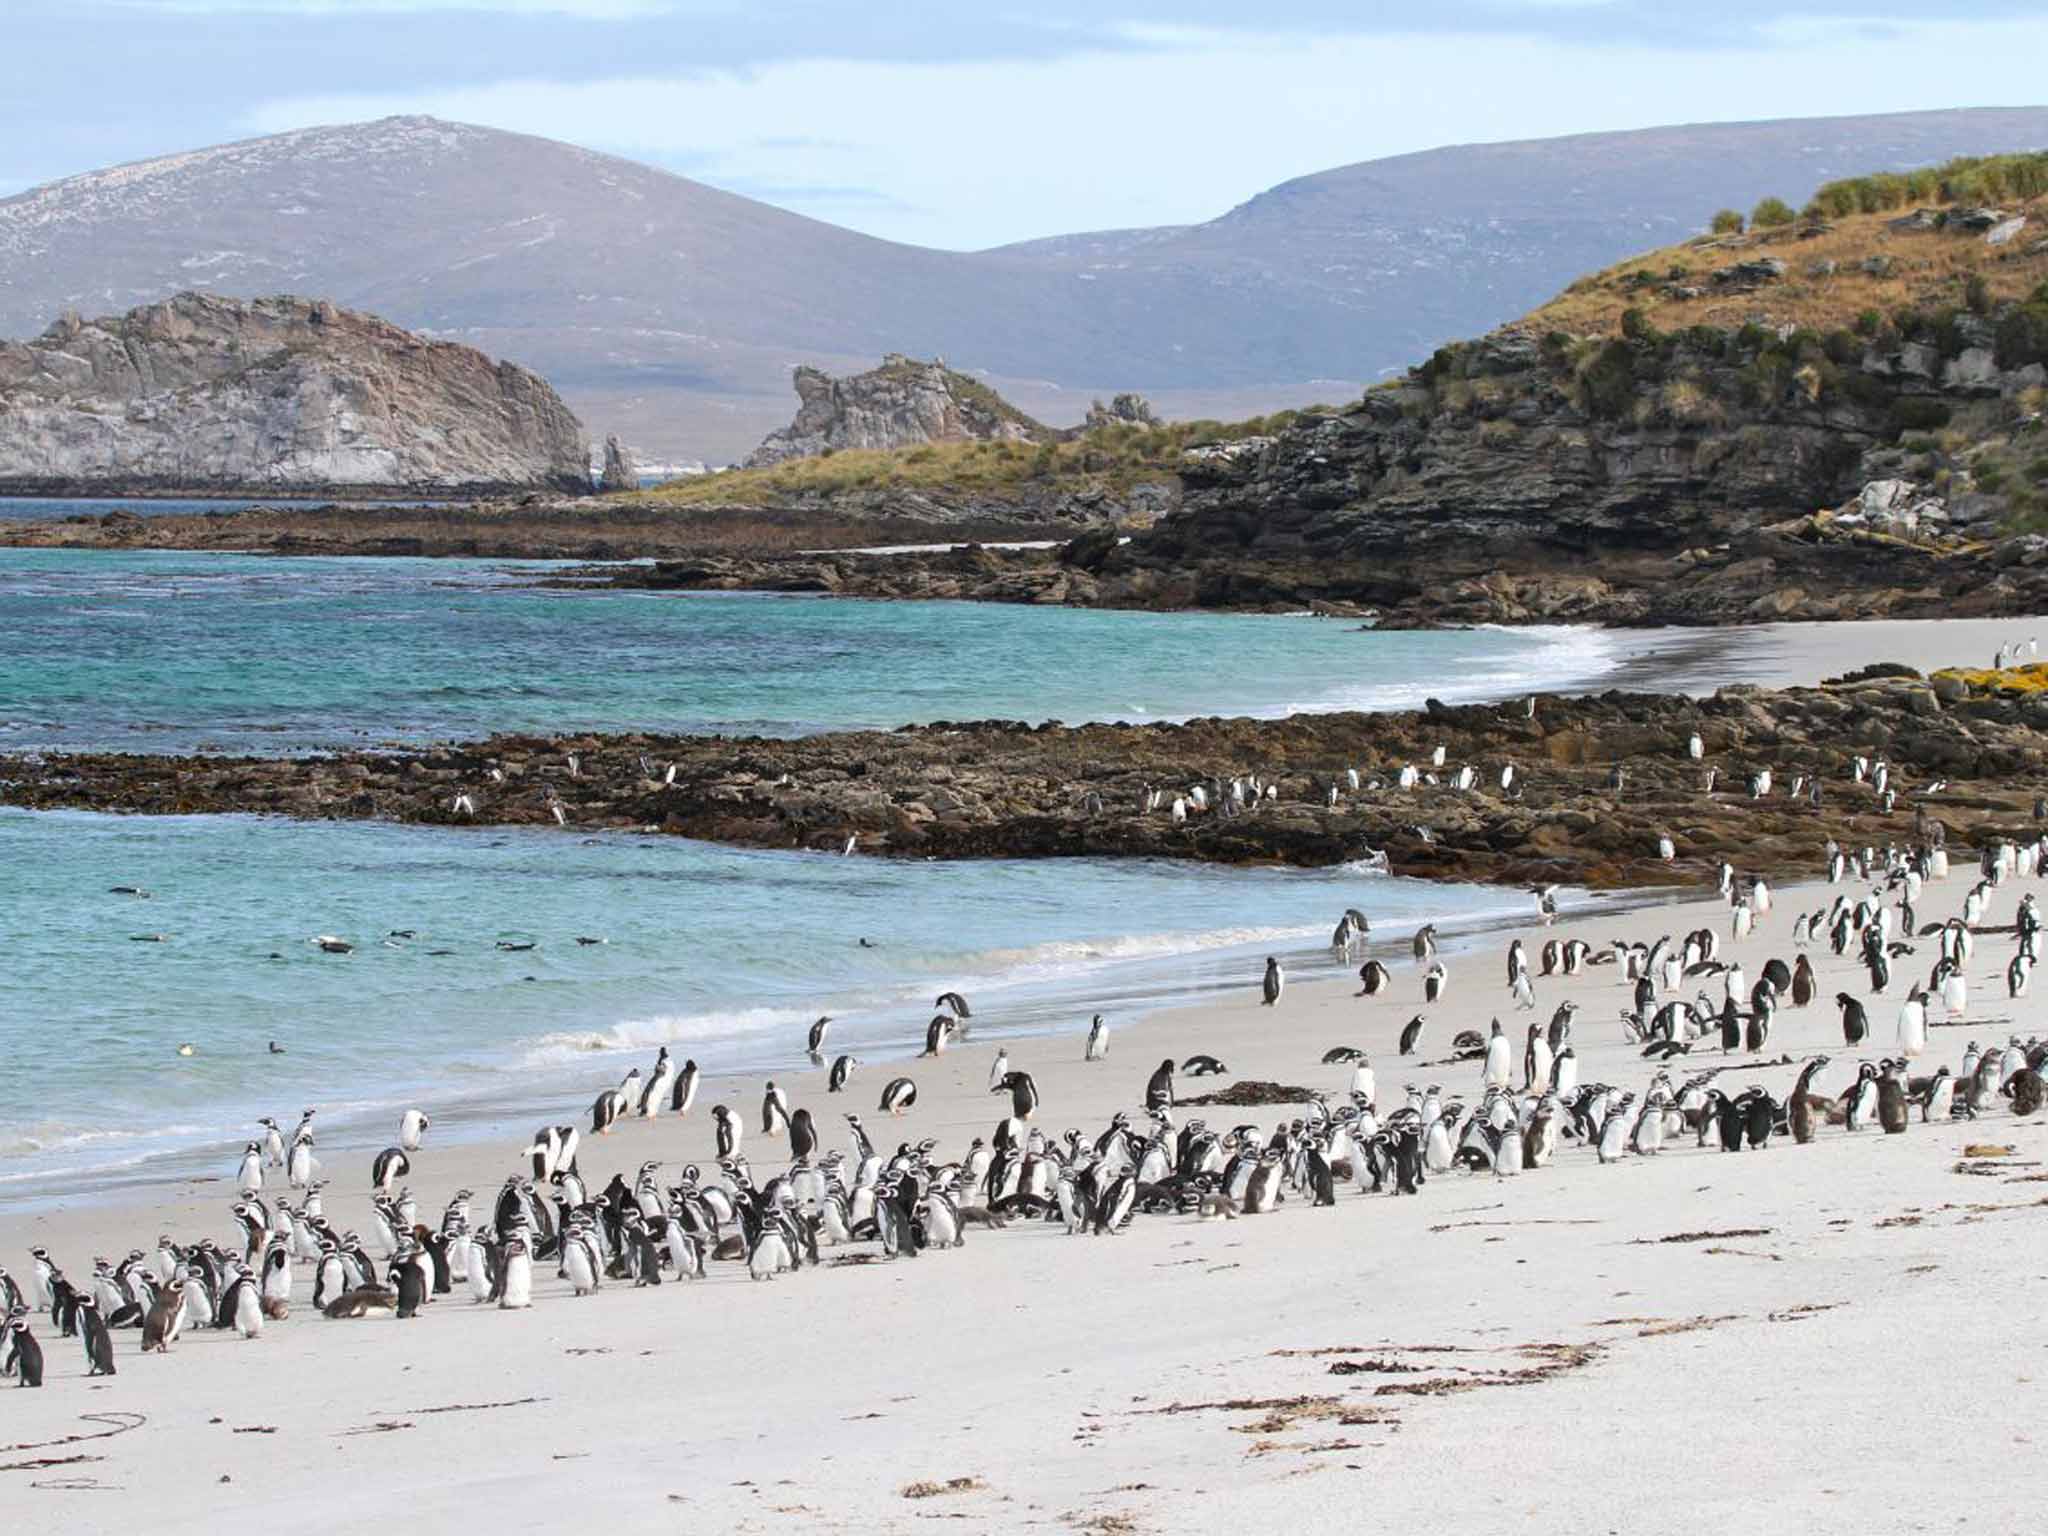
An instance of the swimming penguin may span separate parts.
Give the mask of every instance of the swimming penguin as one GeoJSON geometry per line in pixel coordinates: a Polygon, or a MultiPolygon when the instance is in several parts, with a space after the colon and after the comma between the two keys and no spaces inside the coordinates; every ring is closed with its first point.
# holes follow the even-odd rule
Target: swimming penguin
{"type": "Polygon", "coordinates": [[[1422,1015],[1416,1014],[1402,1029],[1398,1043],[1398,1054],[1404,1056],[1412,1054],[1422,1032],[1424,1020],[1422,1015]]]}
{"type": "Polygon", "coordinates": [[[714,1123],[717,1155],[722,1162],[731,1158],[739,1151],[744,1132],[740,1117],[726,1105],[714,1105],[711,1111],[714,1123]]]}
{"type": "Polygon", "coordinates": [[[1391,980],[1390,971],[1378,960],[1367,960],[1359,971],[1362,987],[1359,996],[1376,996],[1388,986],[1391,980]]]}
{"type": "Polygon", "coordinates": [[[844,1090],[858,1061],[855,1057],[849,1054],[842,1054],[834,1059],[828,1077],[828,1093],[838,1093],[844,1090]]]}
{"type": "Polygon", "coordinates": [[[916,1085],[909,1077],[896,1077],[884,1087],[878,1108],[898,1117],[914,1105],[917,1095],[916,1085]]]}
{"type": "Polygon", "coordinates": [[[686,1114],[693,1106],[700,1084],[700,1071],[694,1058],[686,1060],[675,1080],[670,1099],[670,1112],[679,1116],[686,1114]]]}
{"type": "Polygon", "coordinates": [[[416,1107],[404,1112],[401,1121],[399,1145],[402,1150],[410,1152],[419,1150],[423,1136],[431,1123],[428,1116],[416,1107]]]}
{"type": "Polygon", "coordinates": [[[1262,988],[1263,1006],[1275,1006],[1280,999],[1284,988],[1284,973],[1276,958],[1270,956],[1266,957],[1262,988]]]}
{"type": "Polygon", "coordinates": [[[1016,1119],[1026,1121],[1030,1120],[1039,1103],[1038,1091],[1030,1074],[1023,1071],[1012,1071],[992,1088],[990,1092],[1001,1092],[1007,1090],[1011,1095],[1013,1115],[1016,1119]]]}
{"type": "Polygon", "coordinates": [[[1149,1078],[1145,1092],[1145,1107],[1149,1110],[1168,1109],[1174,1105],[1174,1078],[1175,1064],[1171,1058],[1166,1058],[1149,1078]]]}
{"type": "Polygon", "coordinates": [[[1088,1034],[1084,1055],[1084,1061],[1099,1061],[1106,1058],[1108,1044],[1109,1028],[1102,1016],[1098,1014],[1093,1017],[1088,1034]]]}

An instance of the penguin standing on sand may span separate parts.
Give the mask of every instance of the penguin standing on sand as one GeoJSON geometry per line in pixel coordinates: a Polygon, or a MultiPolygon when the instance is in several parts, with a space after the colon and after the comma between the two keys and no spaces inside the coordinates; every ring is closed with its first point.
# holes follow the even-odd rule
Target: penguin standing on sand
{"type": "Polygon", "coordinates": [[[87,1375],[91,1377],[116,1375],[116,1370],[111,1335],[95,1297],[88,1293],[80,1297],[76,1312],[76,1321],[88,1367],[87,1375]]]}
{"type": "Polygon", "coordinates": [[[1402,1056],[1412,1054],[1424,1028],[1424,1017],[1417,1013],[1402,1029],[1398,1042],[1398,1054],[1402,1056]]]}
{"type": "Polygon", "coordinates": [[[829,1093],[838,1093],[844,1091],[854,1069],[858,1064],[858,1059],[850,1054],[842,1054],[834,1059],[829,1072],[827,1088],[829,1093]]]}
{"type": "Polygon", "coordinates": [[[44,1373],[44,1356],[40,1344],[33,1335],[26,1315],[10,1317],[6,1325],[12,1365],[21,1388],[42,1388],[44,1373]]]}
{"type": "Polygon", "coordinates": [[[1905,1132],[1910,1122],[1903,1063],[1896,1063],[1880,1075],[1877,1086],[1878,1098],[1877,1112],[1879,1123],[1886,1134],[1897,1135],[1905,1132]]]}
{"type": "Polygon", "coordinates": [[[818,1140],[811,1114],[807,1108],[800,1108],[789,1118],[788,1129],[792,1160],[801,1161],[807,1159],[815,1152],[818,1140]]]}
{"type": "Polygon", "coordinates": [[[1845,1044],[1850,1047],[1857,1047],[1868,1037],[1869,1025],[1866,1012],[1859,1000],[1845,992],[1837,994],[1836,1001],[1841,1011],[1841,1022],[1845,1044]]]}
{"type": "Polygon", "coordinates": [[[431,1123],[429,1118],[422,1110],[411,1108],[404,1112],[401,1121],[399,1145],[407,1153],[420,1150],[423,1137],[431,1123]]]}
{"type": "Polygon", "coordinates": [[[675,1079],[670,1098],[670,1112],[679,1116],[686,1114],[693,1107],[700,1083],[700,1073],[697,1063],[692,1059],[687,1059],[675,1079]]]}
{"type": "Polygon", "coordinates": [[[1265,962],[1265,967],[1262,985],[1262,1000],[1264,1006],[1276,1006],[1282,996],[1285,980],[1281,966],[1275,957],[1267,956],[1265,962]]]}
{"type": "Polygon", "coordinates": [[[1376,959],[1366,961],[1361,967],[1359,973],[1362,985],[1359,995],[1369,997],[1378,996],[1390,983],[1391,975],[1386,966],[1376,959]]]}
{"type": "Polygon", "coordinates": [[[823,1049],[832,1020],[831,1016],[820,1016],[809,1028],[806,1047],[807,1053],[815,1063],[822,1061],[823,1049]]]}
{"type": "Polygon", "coordinates": [[[237,1186],[240,1193],[246,1198],[260,1193],[263,1185],[263,1166],[261,1145],[257,1142],[252,1141],[247,1144],[238,1169],[237,1186]]]}
{"type": "Polygon", "coordinates": [[[743,1128],[738,1117],[728,1106],[721,1104],[713,1107],[712,1112],[718,1157],[721,1161],[729,1159],[738,1152],[743,1136],[743,1128]]]}
{"type": "Polygon", "coordinates": [[[1440,961],[1431,965],[1424,978],[1424,1000],[1426,1004],[1434,1004],[1441,1000],[1447,981],[1447,969],[1440,961]]]}
{"type": "Polygon", "coordinates": [[[377,1154],[373,1160],[372,1187],[388,1197],[392,1193],[393,1185],[399,1180],[410,1176],[411,1169],[410,1160],[403,1150],[397,1147],[388,1147],[377,1154]]]}
{"type": "Polygon", "coordinates": [[[771,1079],[765,1086],[762,1107],[762,1134],[773,1135],[786,1126],[790,1115],[786,1094],[771,1079]]]}
{"type": "Polygon", "coordinates": [[[638,1104],[634,1107],[641,1118],[656,1118],[667,1108],[675,1069],[667,1047],[662,1045],[659,1049],[655,1066],[647,1081],[638,1104]]]}
{"type": "Polygon", "coordinates": [[[523,1309],[532,1305],[532,1261],[530,1249],[524,1235],[515,1233],[505,1242],[501,1264],[499,1303],[500,1309],[523,1309]]]}
{"type": "Polygon", "coordinates": [[[1485,1056],[1482,1080],[1485,1086],[1492,1088],[1505,1088],[1510,1085],[1511,1057],[1509,1041],[1497,1018],[1492,1023],[1485,1056]]]}
{"type": "Polygon", "coordinates": [[[905,1076],[893,1079],[885,1086],[879,1102],[879,1108],[894,1116],[899,1116],[915,1104],[918,1091],[913,1080],[905,1076]]]}
{"type": "Polygon", "coordinates": [[[1090,1062],[1106,1059],[1109,1035],[1109,1027],[1101,1014],[1095,1014],[1091,1022],[1084,1054],[1084,1060],[1090,1062]]]}
{"type": "Polygon", "coordinates": [[[1011,1094],[1013,1118],[1022,1121],[1030,1121],[1039,1103],[1039,1096],[1033,1079],[1027,1071],[1011,1071],[990,1092],[1002,1092],[1006,1090],[1011,1094]]]}
{"type": "Polygon", "coordinates": [[[1166,1058],[1149,1078],[1145,1093],[1145,1107],[1149,1110],[1170,1109],[1174,1103],[1174,1082],[1175,1062],[1170,1058],[1166,1058]]]}

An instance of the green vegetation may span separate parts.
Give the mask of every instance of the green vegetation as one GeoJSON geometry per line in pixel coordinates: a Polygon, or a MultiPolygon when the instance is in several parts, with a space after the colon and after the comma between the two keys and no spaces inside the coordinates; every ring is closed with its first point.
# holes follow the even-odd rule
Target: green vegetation
{"type": "Polygon", "coordinates": [[[1893,211],[1920,204],[1991,204],[2032,199],[2048,193],[2048,151],[1953,159],[1940,167],[1843,179],[1822,185],[1805,210],[1809,215],[1834,218],[1893,211]]]}
{"type": "Polygon", "coordinates": [[[1716,234],[1741,234],[1745,227],[1744,216],[1738,210],[1725,208],[1715,212],[1710,222],[1710,232],[1716,234]]]}
{"type": "Polygon", "coordinates": [[[1773,195],[1761,200],[1751,213],[1750,220],[1752,228],[1761,229],[1783,227],[1794,222],[1797,217],[1795,210],[1783,200],[1773,195]]]}
{"type": "Polygon", "coordinates": [[[1280,431],[1302,416],[1328,413],[1329,407],[1315,406],[1232,423],[1204,420],[1143,425],[1119,424],[1037,443],[983,440],[931,443],[900,450],[849,450],[770,466],[676,480],[637,494],[637,499],[673,506],[778,506],[813,498],[858,493],[1068,493],[1091,489],[1121,493],[1140,482],[1170,479],[1177,474],[1181,455],[1188,448],[1280,431]]]}

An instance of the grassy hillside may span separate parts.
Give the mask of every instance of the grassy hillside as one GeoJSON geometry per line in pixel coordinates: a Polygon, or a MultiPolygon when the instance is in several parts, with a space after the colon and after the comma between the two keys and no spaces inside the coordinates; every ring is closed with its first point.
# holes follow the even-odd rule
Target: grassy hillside
{"type": "Polygon", "coordinates": [[[1151,427],[1123,424],[1095,429],[1064,440],[1029,444],[1004,441],[933,443],[897,450],[847,450],[752,470],[739,470],[671,482],[628,498],[673,506],[788,506],[820,498],[860,493],[1042,494],[1047,497],[1090,493],[1123,495],[1139,482],[1168,480],[1176,476],[1181,453],[1191,446],[1278,431],[1298,414],[1290,411],[1234,423],[1203,421],[1164,423],[1151,427]]]}
{"type": "Polygon", "coordinates": [[[1797,213],[1777,198],[1766,198],[1747,216],[1730,210],[1715,218],[1721,230],[1635,257],[1575,282],[1525,321],[1533,327],[1585,335],[1619,335],[1631,309],[1656,330],[1757,323],[1821,331],[1866,328],[1907,311],[1978,308],[2027,299],[2048,277],[2048,153],[1963,161],[1923,172],[1861,177],[1827,184],[1797,213]],[[1975,212],[1986,209],[2026,222],[1993,245],[1975,212]],[[1772,274],[1758,264],[1780,262],[1783,273],[1772,274]]]}

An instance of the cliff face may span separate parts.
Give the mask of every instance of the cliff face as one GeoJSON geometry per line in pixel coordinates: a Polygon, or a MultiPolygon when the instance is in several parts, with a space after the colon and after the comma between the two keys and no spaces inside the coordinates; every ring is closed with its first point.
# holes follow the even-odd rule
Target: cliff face
{"type": "Polygon", "coordinates": [[[2048,374],[2000,318],[1959,314],[1924,339],[1882,331],[1863,338],[1705,329],[1600,340],[1510,330],[1440,352],[1425,366],[1341,412],[1304,417],[1279,434],[1191,449],[1184,458],[1182,507],[1104,566],[1192,578],[1211,601],[1334,599],[1393,607],[1433,605],[1438,618],[1533,617],[1503,602],[1502,583],[1568,585],[1615,577],[1640,586],[1707,575],[1767,537],[1785,548],[1839,546],[1863,517],[1867,483],[1903,479],[1907,488],[1878,499],[1916,501],[1915,535],[1956,546],[1999,537],[2009,501],[1974,489],[1967,457],[1941,466],[1938,438],[1953,422],[1974,442],[2008,444],[2040,429],[2032,401],[2048,374]],[[1839,527],[1824,510],[1855,502],[1839,527]]]}
{"type": "Polygon", "coordinates": [[[947,368],[941,360],[922,362],[892,353],[878,369],[839,379],[811,367],[796,368],[793,382],[802,404],[791,426],[771,434],[744,462],[747,469],[848,449],[889,450],[932,442],[974,440],[1031,442],[1049,440],[1055,433],[1014,408],[981,382],[947,368]]]}
{"type": "Polygon", "coordinates": [[[372,317],[292,296],[245,302],[188,292],[116,317],[87,321],[68,315],[32,342],[0,344],[0,489],[47,494],[168,491],[318,494],[433,494],[588,489],[587,455],[579,422],[543,379],[464,346],[428,340],[372,317]]]}

